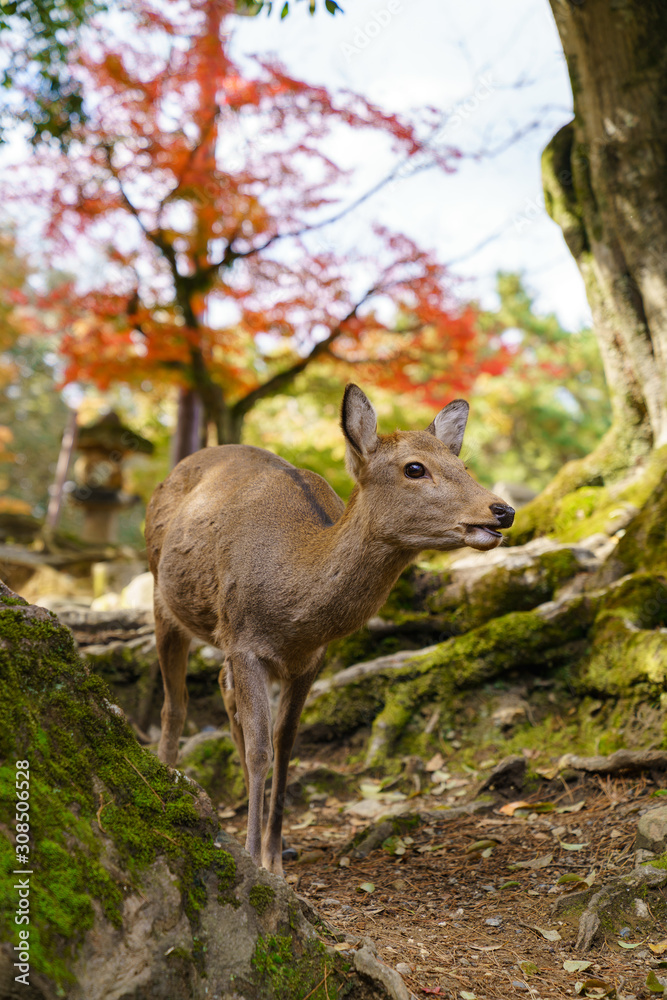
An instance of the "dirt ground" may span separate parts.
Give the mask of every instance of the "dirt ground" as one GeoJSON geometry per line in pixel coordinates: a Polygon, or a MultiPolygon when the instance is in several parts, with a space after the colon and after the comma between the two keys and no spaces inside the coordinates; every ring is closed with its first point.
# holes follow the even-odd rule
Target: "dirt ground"
{"type": "MultiPolygon", "coordinates": [[[[375,848],[365,859],[355,859],[350,839],[369,826],[369,816],[383,808],[373,800],[373,786],[363,786],[367,797],[351,803],[321,792],[287,810],[284,835],[299,857],[285,863],[285,877],[326,922],[342,934],[372,937],[382,960],[399,971],[414,995],[483,1000],[526,996],[535,1000],[578,995],[632,1000],[660,995],[645,983],[652,969],[657,976],[667,975],[667,926],[663,917],[640,910],[600,933],[591,951],[582,955],[575,952],[579,916],[556,916],[551,912],[554,901],[569,890],[588,888],[572,879],[574,875],[598,888],[635,866],[634,842],[639,814],[665,801],[655,797],[658,786],[651,779],[615,780],[590,777],[570,784],[552,781],[526,797],[529,804],[520,809],[503,798],[474,814],[447,818],[442,797],[421,794],[384,808],[410,809],[414,824],[404,833],[375,848]],[[589,963],[583,967],[563,966],[574,961],[589,963]]],[[[221,810],[223,827],[242,840],[246,816],[242,808],[221,810]]]]}

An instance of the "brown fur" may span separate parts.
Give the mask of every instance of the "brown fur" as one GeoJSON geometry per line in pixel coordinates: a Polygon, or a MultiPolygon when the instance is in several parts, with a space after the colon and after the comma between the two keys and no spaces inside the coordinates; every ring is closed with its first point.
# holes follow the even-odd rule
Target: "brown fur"
{"type": "Polygon", "coordinates": [[[295,467],[263,449],[238,445],[207,448],[183,460],[156,491],[147,511],[146,538],[150,567],[155,579],[156,638],[165,691],[159,756],[174,765],[188,704],[185,680],[189,644],[193,635],[224,650],[226,658],[220,681],[233,735],[240,753],[249,793],[247,848],[256,862],[280,874],[282,810],[289,760],[303,704],[321,664],[327,643],[360,628],[385,601],[399,574],[422,549],[453,549],[469,543],[479,548],[493,548],[501,539],[478,526],[494,529],[500,524],[489,505],[502,505],[510,518],[512,509],[471,479],[457,455],[467,414],[466,403],[451,404],[439,414],[428,432],[400,432],[377,436],[374,411],[360,389],[348,386],[343,406],[343,429],[348,441],[348,462],[358,481],[346,507],[321,476],[295,467]],[[269,679],[281,681],[281,700],[272,740],[268,692],[269,679]],[[263,787],[273,757],[274,773],[268,820],[262,844],[263,787]],[[421,462],[429,475],[410,480],[403,470],[411,462],[421,462]]]}

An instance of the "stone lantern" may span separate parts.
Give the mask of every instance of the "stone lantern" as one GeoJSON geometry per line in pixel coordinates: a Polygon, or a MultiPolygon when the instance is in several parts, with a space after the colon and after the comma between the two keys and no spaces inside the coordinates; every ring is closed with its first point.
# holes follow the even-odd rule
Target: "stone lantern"
{"type": "Polygon", "coordinates": [[[137,496],[126,493],[123,489],[123,462],[127,455],[132,453],[153,454],[153,444],[122,424],[118,415],[112,411],[93,423],[79,427],[76,447],[81,454],[74,466],[75,486],[71,493],[72,502],[83,507],[84,513],[83,540],[99,544],[114,543],[117,539],[117,519],[120,511],[133,505],[141,499],[137,496]]]}

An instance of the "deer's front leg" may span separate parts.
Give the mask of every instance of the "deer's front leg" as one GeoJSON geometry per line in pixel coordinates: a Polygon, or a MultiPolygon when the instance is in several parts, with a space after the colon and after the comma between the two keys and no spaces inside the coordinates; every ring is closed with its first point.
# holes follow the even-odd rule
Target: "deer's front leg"
{"type": "Polygon", "coordinates": [[[287,780],[289,764],[302,710],[310,688],[319,671],[324,654],[324,649],[317,653],[307,671],[300,676],[283,683],[273,741],[275,754],[269,813],[262,849],[262,863],[265,868],[275,874],[282,875],[282,828],[287,780]]]}
{"type": "Polygon", "coordinates": [[[249,801],[246,849],[259,867],[262,859],[262,817],[265,783],[273,757],[271,734],[271,716],[266,671],[255,655],[234,653],[230,656],[239,726],[243,736],[249,801]]]}

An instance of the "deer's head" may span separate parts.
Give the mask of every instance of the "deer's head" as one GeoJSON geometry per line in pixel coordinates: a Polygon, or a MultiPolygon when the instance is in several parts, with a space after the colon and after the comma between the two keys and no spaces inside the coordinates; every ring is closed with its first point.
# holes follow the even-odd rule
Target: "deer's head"
{"type": "Polygon", "coordinates": [[[423,431],[398,431],[389,435],[378,435],[376,413],[367,397],[355,384],[348,384],[343,398],[341,424],[347,443],[347,467],[357,482],[357,502],[363,503],[373,524],[373,530],[386,541],[406,548],[448,550],[467,545],[482,551],[496,547],[503,540],[499,529],[511,527],[515,511],[500,498],[478,484],[468,473],[459,457],[469,409],[465,400],[454,400],[438,413],[429,427],[423,431]]]}

